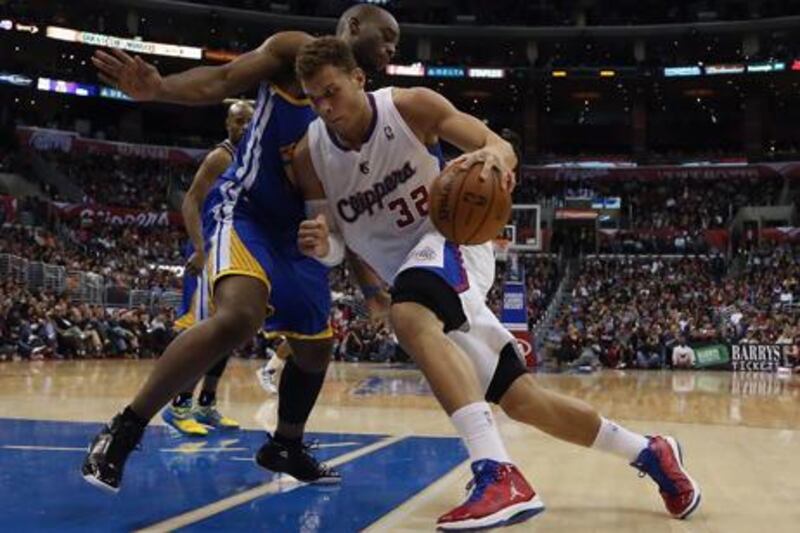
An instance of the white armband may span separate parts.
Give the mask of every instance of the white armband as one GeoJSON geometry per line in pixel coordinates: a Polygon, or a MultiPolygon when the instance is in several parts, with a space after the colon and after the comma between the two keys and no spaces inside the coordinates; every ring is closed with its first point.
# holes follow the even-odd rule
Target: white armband
{"type": "Polygon", "coordinates": [[[329,251],[327,255],[321,258],[317,260],[329,267],[333,267],[338,265],[345,259],[345,245],[341,237],[337,234],[329,233],[328,239],[329,245],[329,251]]]}

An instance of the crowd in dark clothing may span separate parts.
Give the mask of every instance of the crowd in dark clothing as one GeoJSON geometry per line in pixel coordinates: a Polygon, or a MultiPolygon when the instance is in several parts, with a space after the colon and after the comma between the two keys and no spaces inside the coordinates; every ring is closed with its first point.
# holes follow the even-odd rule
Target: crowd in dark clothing
{"type": "Polygon", "coordinates": [[[35,360],[40,359],[127,357],[153,357],[160,354],[174,335],[171,327],[174,314],[173,309],[119,308],[108,308],[101,305],[78,304],[50,291],[32,291],[17,283],[6,281],[0,284],[0,361],[18,358],[35,360]]]}
{"type": "Polygon", "coordinates": [[[565,207],[568,198],[584,198],[590,200],[597,197],[621,199],[620,228],[630,230],[657,230],[669,228],[695,232],[726,227],[741,206],[768,206],[777,204],[783,185],[783,178],[779,176],[765,178],[695,179],[690,178],[662,180],[632,177],[624,179],[599,177],[587,180],[557,180],[549,178],[526,178],[521,180],[515,191],[515,201],[521,203],[535,203],[551,197],[557,206],[565,207]]]}
{"type": "Polygon", "coordinates": [[[736,272],[725,272],[716,261],[707,257],[685,257],[680,259],[617,257],[585,258],[571,295],[561,310],[548,338],[558,362],[590,366],[659,368],[671,365],[671,350],[681,342],[696,343],[730,343],[783,344],[793,346],[800,344],[800,315],[796,308],[800,295],[800,247],[780,246],[769,249],[744,251],[742,257],[745,265],[736,272]]]}
{"type": "Polygon", "coordinates": [[[144,157],[82,153],[68,153],[57,151],[39,152],[50,163],[83,191],[84,195],[83,202],[149,210],[164,210],[168,208],[168,196],[175,186],[184,187],[191,182],[196,165],[182,164],[144,157]]]}
{"type": "Polygon", "coordinates": [[[180,288],[181,280],[173,271],[157,267],[182,264],[181,247],[185,238],[182,230],[165,227],[142,228],[130,226],[105,225],[98,223],[82,223],[78,220],[59,224],[51,230],[40,227],[17,227],[5,226],[0,237],[0,254],[7,254],[25,259],[63,267],[69,271],[83,271],[104,275],[106,286],[148,290],[159,289],[164,290],[180,288]]]}

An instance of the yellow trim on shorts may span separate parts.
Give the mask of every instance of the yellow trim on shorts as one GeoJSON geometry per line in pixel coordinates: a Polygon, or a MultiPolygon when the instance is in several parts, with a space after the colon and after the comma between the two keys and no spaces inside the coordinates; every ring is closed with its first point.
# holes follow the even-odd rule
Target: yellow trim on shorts
{"type": "Polygon", "coordinates": [[[333,337],[333,331],[329,324],[325,330],[318,333],[309,335],[291,331],[271,331],[265,332],[265,336],[270,339],[283,336],[289,339],[304,340],[321,340],[333,337]]]}
{"type": "MultiPolygon", "coordinates": [[[[214,290],[217,282],[225,277],[232,276],[243,276],[257,279],[263,282],[267,287],[269,292],[271,293],[271,284],[265,276],[260,276],[253,272],[248,270],[231,270],[229,269],[217,274],[211,282],[209,302],[209,316],[213,314],[214,308],[213,300],[214,296],[214,290]]],[[[265,319],[272,317],[275,312],[274,307],[268,302],[266,302],[266,312],[265,319]]]]}
{"type": "Polygon", "coordinates": [[[263,282],[270,291],[272,287],[271,283],[261,264],[252,255],[239,237],[235,229],[231,227],[230,242],[230,263],[229,267],[221,271],[212,273],[210,284],[213,298],[213,289],[220,278],[230,275],[241,275],[255,278],[263,282]]]}
{"type": "Polygon", "coordinates": [[[285,100],[291,104],[297,106],[307,106],[311,104],[310,99],[306,98],[299,99],[291,95],[275,85],[272,85],[271,88],[279,95],[285,100]]]}
{"type": "Polygon", "coordinates": [[[197,305],[200,296],[197,291],[202,290],[200,279],[198,279],[198,284],[192,296],[190,307],[187,312],[176,319],[173,325],[173,329],[180,331],[190,328],[197,322],[197,305]]]}
{"type": "MultiPolygon", "coordinates": [[[[239,237],[235,229],[231,227],[230,250],[230,267],[214,274],[213,269],[213,263],[210,256],[207,261],[207,270],[212,271],[212,275],[209,276],[209,294],[208,298],[209,316],[212,314],[215,308],[214,303],[214,293],[217,282],[222,278],[233,275],[245,276],[257,279],[263,282],[266,286],[270,294],[272,290],[272,285],[270,280],[260,263],[256,260],[243,243],[239,237]]],[[[274,314],[274,308],[266,301],[267,313],[267,319],[274,314]]],[[[212,254],[216,252],[212,247],[212,254]]],[[[215,246],[220,245],[217,242],[215,246]]]]}
{"type": "Polygon", "coordinates": [[[182,331],[191,327],[196,323],[196,319],[193,307],[189,311],[177,319],[175,320],[173,328],[178,331],[182,331]]]}

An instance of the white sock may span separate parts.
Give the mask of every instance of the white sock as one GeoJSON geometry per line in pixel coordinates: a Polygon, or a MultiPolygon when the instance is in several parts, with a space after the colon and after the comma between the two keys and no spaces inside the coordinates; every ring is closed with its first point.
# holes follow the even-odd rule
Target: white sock
{"type": "Polygon", "coordinates": [[[476,402],[460,408],[451,415],[451,420],[468,450],[472,462],[482,459],[489,459],[506,463],[511,462],[494,420],[490,406],[485,402],[476,402]]]}
{"type": "Polygon", "coordinates": [[[644,436],[633,432],[613,422],[601,417],[601,425],[595,440],[591,447],[606,452],[619,456],[631,463],[635,461],[641,451],[645,449],[648,445],[648,439],[644,436]]]}

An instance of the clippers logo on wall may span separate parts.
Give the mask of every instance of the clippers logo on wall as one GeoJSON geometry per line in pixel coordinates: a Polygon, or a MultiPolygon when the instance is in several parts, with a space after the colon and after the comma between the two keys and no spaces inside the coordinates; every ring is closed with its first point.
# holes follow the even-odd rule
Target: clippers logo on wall
{"type": "Polygon", "coordinates": [[[779,366],[785,366],[786,356],[785,350],[792,348],[787,345],[740,344],[731,346],[731,369],[735,371],[746,371],[777,372],[779,366]]]}

